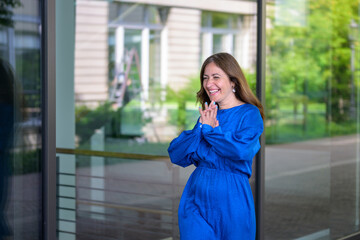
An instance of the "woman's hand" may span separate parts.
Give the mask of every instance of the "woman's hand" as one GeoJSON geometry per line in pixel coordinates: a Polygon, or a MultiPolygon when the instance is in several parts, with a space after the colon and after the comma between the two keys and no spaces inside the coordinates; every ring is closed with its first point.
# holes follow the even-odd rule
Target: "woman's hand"
{"type": "Polygon", "coordinates": [[[199,108],[200,116],[200,123],[205,124],[207,124],[213,127],[214,128],[220,125],[219,124],[219,123],[217,119],[216,120],[217,112],[217,106],[214,101],[212,101],[209,106],[206,102],[205,104],[205,108],[203,111],[200,106],[199,108]]]}

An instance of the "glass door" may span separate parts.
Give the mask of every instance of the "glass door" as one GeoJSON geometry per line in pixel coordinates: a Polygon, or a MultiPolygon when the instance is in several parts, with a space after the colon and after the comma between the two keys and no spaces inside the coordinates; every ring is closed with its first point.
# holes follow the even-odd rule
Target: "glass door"
{"type": "Polygon", "coordinates": [[[337,0],[325,1],[279,1],[267,3],[267,50],[266,104],[267,108],[265,190],[266,194],[265,209],[265,239],[338,239],[359,232],[359,193],[360,189],[359,178],[360,171],[359,144],[359,98],[359,12],[360,6],[357,0],[341,1],[337,0]]]}
{"type": "Polygon", "coordinates": [[[43,127],[42,118],[42,95],[43,79],[41,73],[41,66],[43,62],[40,55],[43,48],[41,44],[41,18],[40,7],[43,1],[35,0],[23,0],[19,1],[1,1],[0,34],[0,156],[0,239],[28,240],[42,238],[43,204],[42,195],[42,169],[43,165],[42,152],[42,131],[43,127]]]}
{"type": "MultiPolygon", "coordinates": [[[[58,166],[58,229],[59,239],[179,239],[177,220],[177,209],[182,191],[194,167],[184,169],[172,165],[168,157],[167,149],[171,140],[183,130],[192,128],[198,119],[198,107],[195,102],[200,80],[198,76],[200,56],[201,10],[186,5],[173,9],[169,6],[160,6],[155,4],[127,3],[117,1],[79,0],[76,1],[57,1],[57,49],[56,73],[57,81],[56,91],[57,131],[56,147],[58,166]]],[[[241,59],[247,62],[247,71],[254,76],[253,52],[241,59]]],[[[253,9],[254,3],[247,2],[249,7],[245,12],[254,15],[253,9]]],[[[231,39],[235,39],[235,34],[239,32],[238,25],[236,26],[231,39]]],[[[223,49],[233,49],[232,41],[227,41],[231,44],[223,49]]],[[[227,12],[220,15],[226,18],[227,12]]],[[[253,37],[246,40],[251,42],[253,37]]]]}

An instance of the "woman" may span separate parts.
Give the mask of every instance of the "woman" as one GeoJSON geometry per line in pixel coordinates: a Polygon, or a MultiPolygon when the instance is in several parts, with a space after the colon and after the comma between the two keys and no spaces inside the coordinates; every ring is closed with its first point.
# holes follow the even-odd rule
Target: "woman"
{"type": "Polygon", "coordinates": [[[198,100],[203,106],[199,108],[200,116],[193,130],[185,131],[171,142],[168,151],[172,162],[183,167],[193,164],[197,167],[189,179],[182,195],[178,210],[180,235],[182,240],[191,240],[202,239],[206,240],[217,239],[225,240],[240,239],[248,240],[255,239],[256,226],[254,204],[249,181],[251,174],[253,158],[260,148],[259,138],[263,131],[263,108],[258,100],[251,91],[248,85],[240,67],[234,57],[226,53],[218,53],[207,58],[203,64],[200,75],[201,83],[201,88],[197,95],[198,100]]]}

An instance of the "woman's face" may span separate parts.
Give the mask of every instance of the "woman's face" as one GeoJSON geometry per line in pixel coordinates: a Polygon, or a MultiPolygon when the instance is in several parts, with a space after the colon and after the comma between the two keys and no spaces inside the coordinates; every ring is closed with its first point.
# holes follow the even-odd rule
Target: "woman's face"
{"type": "Polygon", "coordinates": [[[220,105],[220,107],[224,106],[233,105],[236,101],[235,95],[232,91],[234,84],[230,80],[226,73],[214,63],[212,62],[205,67],[203,78],[203,86],[205,90],[211,101],[214,101],[220,105]]]}

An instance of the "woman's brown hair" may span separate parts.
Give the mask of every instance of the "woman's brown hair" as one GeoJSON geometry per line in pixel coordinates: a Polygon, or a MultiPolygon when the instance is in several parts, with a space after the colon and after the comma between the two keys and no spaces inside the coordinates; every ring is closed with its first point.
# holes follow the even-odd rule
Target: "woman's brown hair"
{"type": "Polygon", "coordinates": [[[197,101],[201,104],[204,109],[205,102],[210,103],[210,99],[205,90],[203,86],[204,77],[204,73],[206,66],[210,63],[214,63],[226,73],[232,83],[233,82],[235,85],[235,95],[237,99],[243,102],[251,104],[258,108],[263,119],[265,118],[263,106],[258,99],[253,93],[250,88],[242,71],[238,63],[235,58],[231,55],[227,53],[216,53],[205,60],[201,68],[200,75],[201,86],[200,89],[197,93],[197,101]]]}

